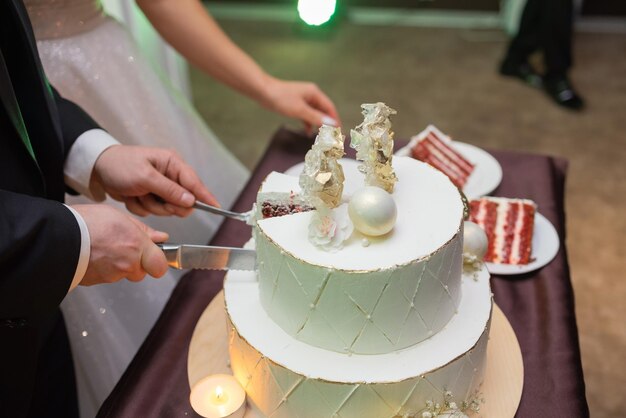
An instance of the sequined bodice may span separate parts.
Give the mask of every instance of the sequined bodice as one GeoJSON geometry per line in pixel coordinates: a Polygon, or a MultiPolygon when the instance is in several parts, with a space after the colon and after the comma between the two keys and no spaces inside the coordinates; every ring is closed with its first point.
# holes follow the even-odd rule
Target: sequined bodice
{"type": "Polygon", "coordinates": [[[24,0],[26,6],[34,29],[35,35],[38,40],[43,39],[59,38],[71,36],[90,30],[103,22],[105,17],[102,4],[99,0],[24,0]]]}

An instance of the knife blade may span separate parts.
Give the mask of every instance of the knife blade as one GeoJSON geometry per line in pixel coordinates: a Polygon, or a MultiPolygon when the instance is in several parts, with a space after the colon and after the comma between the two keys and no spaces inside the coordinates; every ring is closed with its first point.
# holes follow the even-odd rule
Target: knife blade
{"type": "Polygon", "coordinates": [[[158,244],[165,254],[169,266],[178,269],[199,269],[222,270],[256,270],[256,250],[228,247],[208,246],[181,244],[166,244],[158,244]]]}

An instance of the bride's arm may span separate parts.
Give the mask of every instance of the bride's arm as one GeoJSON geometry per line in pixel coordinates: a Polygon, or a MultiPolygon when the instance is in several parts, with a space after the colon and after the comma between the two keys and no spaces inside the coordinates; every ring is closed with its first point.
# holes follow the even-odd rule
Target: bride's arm
{"type": "Polygon", "coordinates": [[[136,0],[139,6],[156,29],[173,47],[192,63],[213,77],[257,101],[268,108],[288,116],[303,120],[305,124],[315,126],[323,123],[332,124],[332,119],[339,122],[338,116],[332,101],[313,83],[280,80],[268,74],[248,55],[235,44],[223,31],[198,0],[136,0]]]}

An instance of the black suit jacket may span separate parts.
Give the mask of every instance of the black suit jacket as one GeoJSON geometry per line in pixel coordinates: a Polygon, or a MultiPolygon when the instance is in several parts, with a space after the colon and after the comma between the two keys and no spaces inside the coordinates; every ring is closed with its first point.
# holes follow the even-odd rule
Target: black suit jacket
{"type": "MultiPolygon", "coordinates": [[[[26,128],[37,160],[31,158],[7,106],[0,100],[0,417],[38,416],[31,405],[47,391],[40,383],[51,378],[47,362],[62,362],[52,356],[59,344],[67,346],[67,339],[63,327],[59,328],[59,305],[67,293],[78,262],[80,246],[80,231],[75,218],[62,203],[64,192],[63,165],[71,145],[80,134],[98,126],[82,110],[72,103],[61,98],[50,86],[44,76],[27,14],[20,0],[0,0],[0,49],[7,67],[0,70],[7,72],[26,128]]],[[[48,406],[46,416],[58,416],[63,413],[52,404],[48,406]]],[[[53,384],[70,385],[74,382],[51,382],[53,384]]]]}

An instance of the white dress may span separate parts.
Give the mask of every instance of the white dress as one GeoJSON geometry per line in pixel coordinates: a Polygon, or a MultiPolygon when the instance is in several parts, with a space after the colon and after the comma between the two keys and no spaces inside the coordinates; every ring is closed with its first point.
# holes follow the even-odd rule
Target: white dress
{"type": "MultiPolygon", "coordinates": [[[[174,90],[164,78],[160,78],[143,56],[123,26],[105,15],[98,0],[25,0],[35,32],[44,69],[52,85],[65,97],[80,105],[106,130],[124,144],[155,146],[176,149],[186,161],[192,165],[223,207],[231,206],[250,174],[224,147],[196,113],[183,95],[174,90]]],[[[158,317],[181,273],[173,270],[158,281],[148,277],[140,283],[124,281],[112,284],[76,288],[63,302],[62,308],[67,324],[76,370],[81,417],[93,417],[121,376],[158,317]]],[[[141,219],[152,227],[169,233],[171,242],[206,244],[222,221],[220,217],[197,211],[188,218],[150,217],[141,219]]],[[[68,203],[89,203],[84,197],[68,197],[68,203]]],[[[123,209],[123,204],[108,199],[107,203],[123,209]]]]}

